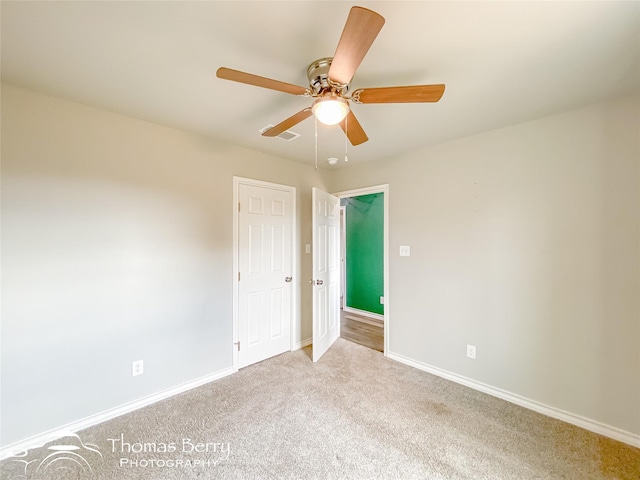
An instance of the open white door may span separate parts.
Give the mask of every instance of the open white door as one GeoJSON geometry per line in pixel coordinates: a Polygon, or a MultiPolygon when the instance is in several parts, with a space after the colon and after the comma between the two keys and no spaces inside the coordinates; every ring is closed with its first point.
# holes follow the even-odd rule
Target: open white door
{"type": "Polygon", "coordinates": [[[318,361],[340,335],[340,308],[339,304],[340,288],[340,204],[338,198],[313,187],[312,192],[313,211],[312,216],[313,244],[313,277],[312,281],[313,295],[313,362],[318,361]]]}

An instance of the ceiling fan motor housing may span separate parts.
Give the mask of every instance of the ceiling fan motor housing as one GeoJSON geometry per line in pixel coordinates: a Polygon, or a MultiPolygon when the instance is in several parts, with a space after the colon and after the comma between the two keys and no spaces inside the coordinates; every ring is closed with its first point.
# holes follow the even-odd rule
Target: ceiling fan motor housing
{"type": "Polygon", "coordinates": [[[307,69],[307,75],[309,82],[309,84],[314,96],[318,96],[325,92],[332,91],[337,93],[340,95],[344,95],[348,92],[349,85],[342,85],[331,81],[328,76],[329,71],[333,58],[331,57],[325,57],[312,62],[307,69]]]}

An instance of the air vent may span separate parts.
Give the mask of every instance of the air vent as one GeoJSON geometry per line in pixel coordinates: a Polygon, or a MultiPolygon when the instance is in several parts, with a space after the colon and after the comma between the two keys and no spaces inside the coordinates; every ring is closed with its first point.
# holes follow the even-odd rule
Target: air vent
{"type": "MultiPolygon", "coordinates": [[[[280,138],[287,141],[291,141],[301,136],[300,134],[290,131],[286,130],[275,137],[280,138]]],[[[274,125],[268,125],[259,130],[260,135],[261,134],[270,129],[274,127],[274,125]]]]}

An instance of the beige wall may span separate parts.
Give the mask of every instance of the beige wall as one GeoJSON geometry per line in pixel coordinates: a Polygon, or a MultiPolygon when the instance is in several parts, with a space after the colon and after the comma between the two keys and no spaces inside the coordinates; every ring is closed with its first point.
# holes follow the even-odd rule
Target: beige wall
{"type": "MultiPolygon", "coordinates": [[[[324,185],[313,168],[218,141],[4,85],[2,89],[2,445],[8,444],[224,369],[232,365],[232,176],[238,175],[297,187],[298,237],[298,279],[310,278],[311,256],[299,253],[310,240],[311,187],[324,185]],[[130,375],[131,361],[144,358],[146,374],[133,380],[130,375]]],[[[312,336],[309,318],[301,325],[300,311],[310,312],[310,290],[300,281],[297,290],[298,342],[312,336]]]]}
{"type": "Polygon", "coordinates": [[[386,183],[390,184],[390,351],[408,358],[634,434],[640,434],[640,377],[639,136],[639,98],[634,96],[415,151],[382,164],[361,164],[334,171],[329,185],[333,192],[386,183]],[[477,346],[477,360],[466,359],[466,344],[477,346]],[[398,246],[411,245],[411,257],[398,257],[398,246]]]}

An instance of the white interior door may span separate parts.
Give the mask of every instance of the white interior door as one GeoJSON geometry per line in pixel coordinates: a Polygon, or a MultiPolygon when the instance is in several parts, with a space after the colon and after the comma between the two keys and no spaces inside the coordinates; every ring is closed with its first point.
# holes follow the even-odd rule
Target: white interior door
{"type": "Polygon", "coordinates": [[[312,282],[313,294],[313,362],[318,361],[340,335],[340,309],[339,305],[340,287],[340,204],[338,198],[313,187],[312,196],[313,211],[312,216],[313,244],[313,278],[312,282]]]}
{"type": "Polygon", "coordinates": [[[293,197],[292,192],[254,185],[240,184],[238,188],[239,209],[238,224],[238,312],[239,368],[243,367],[290,350],[292,311],[292,251],[293,197]]]}

